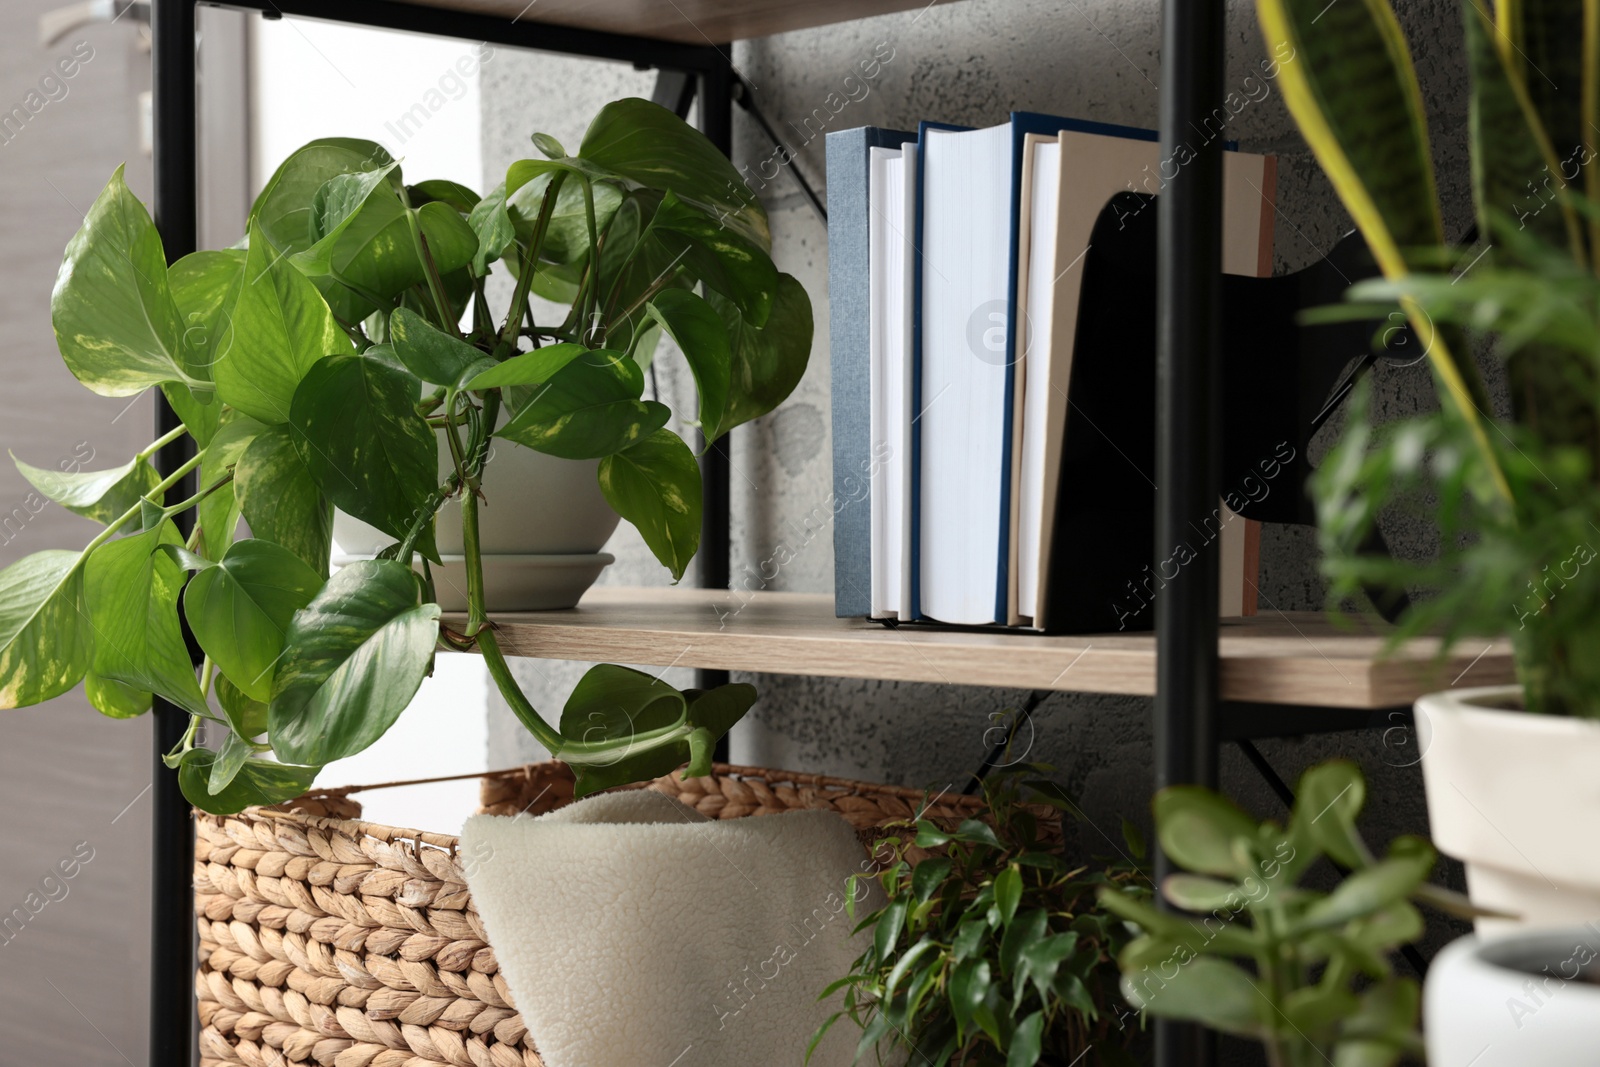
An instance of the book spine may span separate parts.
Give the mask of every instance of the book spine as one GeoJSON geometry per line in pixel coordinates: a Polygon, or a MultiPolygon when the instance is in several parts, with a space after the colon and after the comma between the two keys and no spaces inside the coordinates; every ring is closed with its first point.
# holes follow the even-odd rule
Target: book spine
{"type": "MultiPolygon", "coordinates": [[[[834,500],[846,497],[845,479],[859,480],[862,462],[870,463],[870,370],[868,149],[872,140],[867,127],[826,134],[826,188],[828,211],[828,234],[833,460],[834,500]]],[[[837,617],[867,616],[871,611],[870,512],[866,507],[834,510],[835,607],[837,617]]]]}

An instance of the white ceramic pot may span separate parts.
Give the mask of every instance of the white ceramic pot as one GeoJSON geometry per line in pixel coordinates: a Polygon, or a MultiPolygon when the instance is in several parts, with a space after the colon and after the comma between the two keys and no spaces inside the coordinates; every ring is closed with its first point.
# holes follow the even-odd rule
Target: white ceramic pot
{"type": "Polygon", "coordinates": [[[1469,894],[1478,906],[1520,915],[1520,920],[1478,919],[1477,931],[1486,937],[1532,926],[1548,927],[1600,920],[1600,850],[1595,847],[1600,804],[1600,722],[1515,711],[1521,698],[1517,686],[1438,692],[1417,700],[1416,713],[1432,840],[1441,851],[1465,862],[1469,894]]]}
{"type": "Polygon", "coordinates": [[[1586,926],[1521,932],[1497,939],[1463,938],[1449,945],[1431,964],[1424,992],[1424,1031],[1430,1067],[1590,1067],[1597,1062],[1597,1034],[1600,1030],[1600,986],[1593,978],[1600,955],[1600,923],[1586,926]]]}
{"type": "MultiPolygon", "coordinates": [[[[496,440],[483,475],[484,500],[479,507],[480,547],[483,555],[486,607],[492,611],[545,610],[572,607],[614,557],[601,550],[620,520],[601,494],[597,480],[598,460],[576,461],[549,456],[510,442],[496,440]]],[[[459,501],[451,500],[439,510],[436,538],[445,566],[433,568],[439,603],[448,612],[467,609],[459,501]]],[[[371,556],[393,542],[394,538],[342,512],[335,512],[333,532],[335,566],[371,556]]],[[[441,478],[449,466],[449,453],[441,449],[441,478]]]]}

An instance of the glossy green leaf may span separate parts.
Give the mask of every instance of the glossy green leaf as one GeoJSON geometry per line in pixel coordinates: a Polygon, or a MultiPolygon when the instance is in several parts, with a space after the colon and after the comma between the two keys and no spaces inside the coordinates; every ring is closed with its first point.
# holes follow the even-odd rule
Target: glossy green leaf
{"type": "Polygon", "coordinates": [[[1000,912],[1002,923],[1009,925],[1014,916],[1022,894],[1022,881],[1020,872],[1015,866],[1008,866],[997,874],[994,881],[994,890],[995,900],[1000,912]]]}
{"type": "Polygon", "coordinates": [[[285,635],[295,612],[307,605],[323,583],[322,577],[288,549],[262,539],[245,539],[234,544],[217,564],[194,575],[183,595],[184,614],[200,646],[248,698],[266,702],[272,695],[273,672],[284,645],[285,635]]]}
{"type": "MultiPolygon", "coordinates": [[[[541,259],[561,264],[577,264],[587,260],[589,251],[589,224],[582,182],[565,179],[559,188],[540,251],[541,259]]],[[[520,240],[526,242],[531,236],[555,172],[543,173],[517,188],[509,197],[506,205],[510,220],[520,240]]],[[[623,194],[616,186],[602,182],[591,182],[591,192],[597,234],[605,232],[623,200],[623,194]]]]}
{"type": "Polygon", "coordinates": [[[131,396],[166,381],[193,382],[182,357],[182,324],[171,292],[161,239],[146,209],[126,186],[120,166],[89,210],[82,226],[68,244],[51,298],[51,318],[59,349],[69,369],[84,385],[103,396],[131,396]]]}
{"type": "Polygon", "coordinates": [[[1042,1011],[1034,1011],[1019,1022],[1012,1036],[1010,1046],[1007,1052],[1006,1067],[1031,1067],[1038,1062],[1041,1054],[1045,1018],[1042,1011]]]}
{"type": "Polygon", "coordinates": [[[78,551],[47,550],[31,554],[0,570],[0,709],[34,705],[70,690],[83,678],[90,665],[93,643],[84,602],[83,574],[78,551]]]}
{"type": "Polygon", "coordinates": [[[139,499],[159,484],[160,477],[148,461],[135,459],[119,467],[98,471],[56,470],[35,467],[18,460],[13,453],[12,458],[18,470],[42,495],[74,513],[102,524],[108,524],[137,504],[139,499]]]}
{"type": "Polygon", "coordinates": [[[411,202],[418,205],[435,201],[446,204],[463,214],[469,213],[480,201],[481,197],[476,192],[461,184],[447,179],[429,179],[408,187],[411,202]]]}
{"type": "Polygon", "coordinates": [[[180,355],[191,376],[210,382],[213,376],[212,366],[231,355],[235,331],[231,318],[231,303],[247,258],[246,252],[237,248],[215,251],[197,251],[184,256],[171,266],[169,277],[172,295],[178,309],[182,331],[180,355]]]}
{"type": "Polygon", "coordinates": [[[132,718],[149,711],[153,703],[153,695],[148,691],[143,691],[116,681],[102,678],[91,671],[84,676],[85,695],[91,705],[99,712],[111,718],[132,718]]]}
{"type": "Polygon", "coordinates": [[[225,676],[219,674],[214,677],[213,690],[234,732],[244,739],[253,740],[266,733],[269,723],[269,711],[267,703],[253,700],[246,696],[225,676]]]}
{"type": "Polygon", "coordinates": [[[167,382],[160,385],[160,390],[181,420],[198,447],[204,447],[210,443],[219,425],[223,404],[216,402],[213,393],[208,403],[201,403],[183,383],[167,382]]]}
{"type": "Polygon", "coordinates": [[[339,570],[291,621],[276,672],[269,714],[273,750],[286,763],[321,765],[361,751],[381,736],[410,702],[431,665],[440,612],[437,604],[418,604],[419,581],[409,567],[392,560],[364,560],[339,570]]]}
{"type": "Polygon", "coordinates": [[[272,247],[258,228],[252,230],[249,253],[230,309],[235,337],[228,358],[216,364],[212,371],[220,399],[265,424],[279,424],[288,421],[294,391],[313,365],[326,356],[354,351],[351,344],[313,284],[272,247]]]}
{"type": "Polygon", "coordinates": [[[470,224],[453,208],[440,202],[431,202],[414,209],[430,256],[441,275],[446,275],[470,264],[477,253],[478,239],[470,224]]]}
{"type": "Polygon", "coordinates": [[[208,793],[214,795],[221,792],[234,781],[246,762],[253,753],[253,747],[247,742],[242,740],[231,731],[224,740],[216,759],[212,764],[206,787],[208,793]]]}
{"type": "Polygon", "coordinates": [[[988,995],[991,984],[991,968],[987,960],[977,959],[968,959],[957,965],[951,972],[948,995],[957,1027],[958,1041],[964,1041],[964,1035],[971,1031],[975,1017],[988,995]]]}
{"type": "Polygon", "coordinates": [[[185,754],[178,770],[180,788],[186,799],[198,809],[215,814],[234,814],[250,806],[275,804],[298,797],[310,788],[320,768],[287,765],[259,758],[247,759],[220,792],[213,794],[209,788],[214,765],[219,755],[207,749],[195,748],[185,754]]]}
{"type": "MultiPolygon", "coordinates": [[[[380,362],[351,356],[327,358],[311,370],[293,399],[292,420],[298,454],[322,491],[340,509],[401,540],[419,515],[426,513],[438,482],[438,446],[433,432],[412,405],[407,381],[380,362]]],[[[417,543],[430,558],[434,558],[431,525],[417,543]]]]}
{"type": "Polygon", "coordinates": [[[612,102],[601,109],[587,130],[578,153],[580,159],[596,164],[640,186],[674,194],[685,202],[702,210],[743,238],[764,250],[771,248],[771,238],[765,211],[738,171],[710,141],[668,109],[642,99],[632,98],[612,102]]]}
{"type": "Polygon", "coordinates": [[[1253,864],[1248,858],[1241,860],[1235,852],[1235,841],[1253,842],[1256,836],[1256,822],[1230,802],[1205,788],[1174,785],[1160,791],[1153,802],[1158,838],[1163,849],[1172,860],[1189,871],[1223,877],[1249,877],[1253,872],[1253,864]]]}
{"type": "MultiPolygon", "coordinates": [[[[572,741],[595,742],[631,736],[639,732],[678,722],[686,711],[687,703],[682,693],[664,681],[640,671],[612,664],[600,664],[590,669],[574,688],[563,709],[560,724],[561,736],[572,741]]],[[[676,761],[661,774],[676,768],[676,761]]]]}
{"type": "Polygon", "coordinates": [[[462,387],[469,390],[482,390],[523,385],[538,385],[548,381],[574,360],[587,354],[588,350],[577,344],[561,343],[521,354],[482,372],[469,379],[462,387]]]}
{"type": "Polygon", "coordinates": [[[488,265],[502,256],[515,239],[516,232],[506,206],[505,184],[502,182],[474,206],[467,219],[478,240],[478,248],[471,263],[474,274],[482,276],[488,273],[488,265]]]}
{"type": "Polygon", "coordinates": [[[1272,1010],[1269,1002],[1249,975],[1233,964],[1208,957],[1196,957],[1181,963],[1175,976],[1169,979],[1164,975],[1147,989],[1125,974],[1122,991],[1130,1003],[1162,1018],[1199,1022],[1213,1029],[1246,1036],[1258,1036],[1262,1031],[1263,1015],[1272,1010]]]}
{"type": "MultiPolygon", "coordinates": [[[[250,224],[259,228],[273,245],[290,253],[306,250],[316,241],[311,220],[312,206],[318,191],[331,179],[340,175],[383,170],[395,161],[386,150],[375,142],[351,138],[325,138],[312,141],[293,153],[278,167],[252,207],[250,224]]],[[[391,177],[398,180],[397,170],[391,177]]]]}
{"type": "Polygon", "coordinates": [[[671,255],[682,257],[682,262],[709,288],[727,297],[753,326],[760,327],[767,321],[775,298],[779,279],[778,272],[767,252],[718,222],[715,217],[684,203],[670,191],[657,209],[649,225],[648,235],[662,241],[671,255]]]}
{"type": "Polygon", "coordinates": [[[927,901],[939,890],[952,870],[952,860],[942,857],[932,857],[922,861],[914,870],[912,882],[913,897],[919,904],[927,901]]]}
{"type": "Polygon", "coordinates": [[[896,899],[887,904],[879,915],[873,931],[873,950],[877,959],[886,961],[892,957],[904,926],[908,905],[904,899],[896,899]]]}
{"type": "Polygon", "coordinates": [[[235,485],[241,510],[255,537],[270,540],[290,550],[320,576],[326,575],[331,551],[332,506],[301,459],[291,427],[277,426],[265,429],[251,441],[237,461],[235,485]]]}
{"type": "MultiPolygon", "coordinates": [[[[200,467],[200,483],[204,488],[216,485],[224,478],[229,468],[236,467],[248,446],[266,427],[261,423],[238,412],[230,411],[206,451],[200,467]]],[[[197,520],[202,529],[202,548],[208,558],[219,559],[233,542],[241,513],[237,483],[229,482],[209,494],[197,507],[197,520]]]]}
{"type": "Polygon", "coordinates": [[[724,321],[730,343],[730,371],[727,407],[722,423],[722,432],[771,412],[789,396],[802,380],[808,365],[814,330],[811,301],[799,281],[787,274],[780,274],[773,306],[764,327],[758,329],[751,325],[731,302],[712,292],[706,298],[724,321]]]}
{"type": "Polygon", "coordinates": [[[689,737],[689,760],[684,772],[685,778],[712,774],[715,743],[728,733],[756,702],[758,694],[754,686],[744,683],[728,683],[709,690],[688,690],[684,695],[688,703],[688,722],[693,729],[689,737]]]}
{"type": "MultiPolygon", "coordinates": [[[[1001,940],[999,957],[1002,974],[1013,977],[1018,1001],[1022,995],[1024,986],[1023,976],[1018,973],[1023,950],[1030,945],[1043,944],[1048,932],[1049,913],[1043,908],[1028,908],[1017,914],[1016,907],[1011,907],[1013,918],[1007,919],[1001,940]]],[[[1007,867],[1006,871],[1015,871],[1014,867],[1007,867]]]]}
{"type": "Polygon", "coordinates": [[[598,349],[568,364],[533,395],[500,430],[498,436],[548,454],[571,459],[597,458],[611,455],[651,435],[665,424],[671,410],[656,401],[640,401],[644,379],[637,365],[619,353],[598,349]]]}
{"type": "Polygon", "coordinates": [[[417,313],[403,307],[395,310],[389,318],[391,343],[394,353],[405,367],[424,382],[439,385],[453,386],[468,369],[487,358],[485,353],[462,340],[442,332],[417,313]]]}
{"type": "Polygon", "coordinates": [[[731,355],[727,330],[714,309],[697,295],[683,290],[669,289],[658,294],[647,306],[648,317],[659,324],[678,346],[693,372],[700,398],[699,422],[708,443],[720,436],[727,409],[731,355]]]}
{"type": "Polygon", "coordinates": [[[619,515],[634,524],[659,561],[671,571],[675,581],[681,579],[698,548],[702,513],[702,484],[698,466],[688,446],[670,430],[658,429],[646,439],[600,461],[599,483],[606,500],[619,515]]]}
{"type": "Polygon", "coordinates": [[[181,545],[183,538],[169,520],[138,534],[113,540],[97,548],[85,564],[84,597],[94,635],[93,670],[98,676],[157,694],[192,713],[208,714],[182,632],[176,603],[184,581],[183,569],[159,546],[164,544],[181,545]]]}

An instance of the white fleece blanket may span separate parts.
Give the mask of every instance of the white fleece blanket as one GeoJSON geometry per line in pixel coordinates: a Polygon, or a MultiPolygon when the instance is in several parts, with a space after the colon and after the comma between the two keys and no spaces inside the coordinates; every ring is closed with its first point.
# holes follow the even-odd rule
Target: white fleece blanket
{"type": "MultiPolygon", "coordinates": [[[[849,824],[833,813],[812,811],[714,822],[666,795],[644,790],[599,795],[539,817],[473,816],[460,835],[467,880],[513,997],[548,1067],[799,1067],[814,1030],[838,1007],[839,995],[819,1003],[818,993],[846,973],[864,945],[845,909],[848,876],[870,869],[868,860],[849,824]]],[[[842,1018],[812,1057],[812,1067],[848,1067],[860,1030],[842,1018]]],[[[859,881],[857,918],[884,903],[876,882],[859,881]]]]}

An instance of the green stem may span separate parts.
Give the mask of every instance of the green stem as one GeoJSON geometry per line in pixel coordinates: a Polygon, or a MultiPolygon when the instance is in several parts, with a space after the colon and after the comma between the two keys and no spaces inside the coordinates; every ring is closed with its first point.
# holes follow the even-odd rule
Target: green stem
{"type": "MultiPolygon", "coordinates": [[[[600,257],[591,182],[585,177],[579,177],[583,194],[591,262],[590,282],[586,296],[583,319],[584,324],[580,332],[586,343],[590,340],[598,326],[597,320],[600,296],[600,257]]],[[[603,337],[600,347],[604,347],[603,337]]]]}
{"type": "MultiPolygon", "coordinates": [[[[81,555],[80,560],[86,557],[101,545],[108,541],[124,526],[142,513],[142,501],[131,507],[111,523],[86,545],[81,555]]],[[[143,499],[158,498],[199,465],[205,453],[204,448],[147,493],[143,499]]]]}
{"type": "Polygon", "coordinates": [[[515,289],[506,322],[494,354],[495,358],[503,360],[514,352],[522,318],[525,311],[538,258],[553,213],[560,188],[566,176],[566,171],[557,171],[552,177],[547,187],[534,232],[522,256],[515,289]]]}
{"type": "Polygon", "coordinates": [[[469,608],[468,619],[465,634],[469,638],[479,635],[487,623],[486,610],[484,606],[484,583],[479,539],[478,502],[477,494],[469,487],[461,496],[462,528],[469,608]]]}
{"type": "Polygon", "coordinates": [[[158,438],[136,454],[135,462],[147,459],[166,445],[174,441],[187,432],[187,427],[181,424],[158,438]]]}
{"type": "Polygon", "coordinates": [[[407,221],[415,249],[423,265],[426,281],[439,318],[439,327],[453,336],[460,337],[457,321],[437,271],[437,267],[428,249],[426,239],[414,210],[407,210],[407,221]]]}
{"type": "Polygon", "coordinates": [[[490,673],[512,711],[541,744],[553,754],[561,752],[566,743],[561,735],[546,722],[521,691],[499,647],[493,628],[485,627],[477,636],[477,646],[490,673]]]}
{"type": "Polygon", "coordinates": [[[177,515],[195,506],[218,489],[234,480],[234,472],[230,471],[210,486],[204,489],[180,503],[163,509],[169,515],[177,515]]]}

